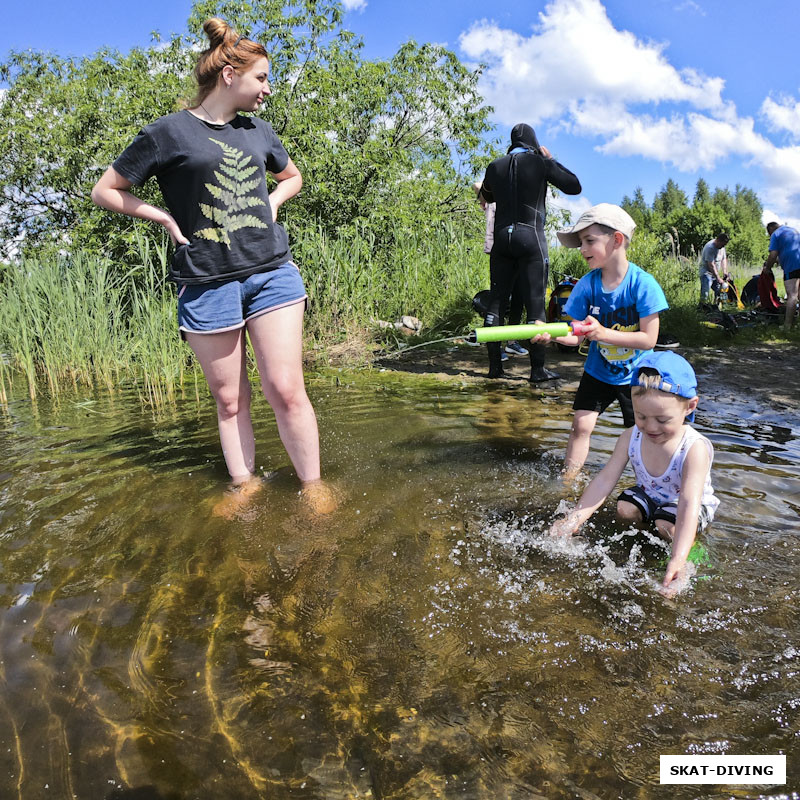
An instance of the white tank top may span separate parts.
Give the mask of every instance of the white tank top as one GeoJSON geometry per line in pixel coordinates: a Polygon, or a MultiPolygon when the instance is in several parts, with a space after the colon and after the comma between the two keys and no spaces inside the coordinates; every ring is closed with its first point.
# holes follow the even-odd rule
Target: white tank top
{"type": "Polygon", "coordinates": [[[628,455],[634,471],[637,483],[645,492],[650,497],[660,505],[678,502],[683,468],[686,456],[693,445],[699,440],[703,441],[708,449],[710,460],[709,471],[706,475],[701,499],[701,503],[712,517],[720,501],[714,494],[710,474],[710,469],[714,453],[711,442],[689,425],[684,425],[684,434],[670,461],[669,465],[661,476],[652,476],[644,465],[641,454],[642,432],[634,424],[628,450],[628,455]]]}

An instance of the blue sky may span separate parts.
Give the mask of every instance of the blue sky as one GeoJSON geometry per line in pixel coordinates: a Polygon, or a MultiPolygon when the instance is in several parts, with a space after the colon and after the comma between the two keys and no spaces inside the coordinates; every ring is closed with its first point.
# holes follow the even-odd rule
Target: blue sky
{"type": "MultiPolygon", "coordinates": [[[[466,62],[488,64],[481,87],[503,137],[516,121],[533,123],[543,144],[580,177],[585,190],[578,199],[558,199],[574,210],[602,201],[617,202],[641,185],[648,203],[670,176],[691,196],[700,176],[713,187],[743,184],[757,190],[770,218],[800,223],[800,83],[797,66],[797,0],[764,0],[760,3],[716,0],[556,0],[549,2],[450,0],[345,0],[345,25],[363,37],[367,57],[387,57],[408,39],[446,44],[466,62]]],[[[185,0],[123,2],[119,0],[86,0],[80,3],[34,1],[7,4],[0,33],[0,55],[11,49],[49,49],[64,55],[83,55],[107,45],[123,49],[149,43],[152,29],[165,34],[182,31],[192,3],[185,0]]]]}

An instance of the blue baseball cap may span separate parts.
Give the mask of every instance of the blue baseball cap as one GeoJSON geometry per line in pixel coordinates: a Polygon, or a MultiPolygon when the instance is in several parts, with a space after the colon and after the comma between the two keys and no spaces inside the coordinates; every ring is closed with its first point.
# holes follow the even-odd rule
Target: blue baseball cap
{"type": "MultiPolygon", "coordinates": [[[[687,399],[691,399],[697,396],[697,381],[695,373],[689,362],[677,353],[670,351],[654,351],[644,356],[637,364],[632,373],[631,386],[639,386],[639,374],[642,368],[649,368],[655,370],[662,377],[659,385],[653,388],[680,396],[687,399]]],[[[686,419],[693,423],[695,415],[693,411],[686,419]]]]}

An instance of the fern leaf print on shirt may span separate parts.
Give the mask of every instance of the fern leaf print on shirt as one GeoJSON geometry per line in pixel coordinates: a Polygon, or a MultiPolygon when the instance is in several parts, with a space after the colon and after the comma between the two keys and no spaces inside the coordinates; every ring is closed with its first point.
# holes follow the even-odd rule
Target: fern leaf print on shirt
{"type": "Polygon", "coordinates": [[[262,180],[261,176],[248,180],[253,174],[258,172],[258,167],[249,165],[253,156],[245,156],[243,152],[209,136],[209,140],[220,146],[223,152],[223,158],[214,174],[219,184],[206,183],[205,186],[216,202],[212,205],[200,203],[201,212],[214,225],[196,231],[195,236],[222,243],[230,247],[230,234],[244,227],[268,228],[267,224],[251,214],[243,213],[246,209],[267,204],[259,197],[247,194],[258,187],[262,180]]]}

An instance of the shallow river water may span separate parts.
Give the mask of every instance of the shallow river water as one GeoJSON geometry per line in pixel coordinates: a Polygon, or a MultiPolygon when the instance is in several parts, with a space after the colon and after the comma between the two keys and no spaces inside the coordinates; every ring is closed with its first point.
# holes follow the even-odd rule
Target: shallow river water
{"type": "MultiPolygon", "coordinates": [[[[325,471],[342,500],[338,511],[321,520],[305,510],[264,400],[255,406],[258,461],[268,478],[250,507],[231,521],[211,516],[225,484],[211,399],[187,399],[163,412],[144,411],[134,395],[31,402],[17,396],[0,415],[0,798],[171,798],[377,798],[660,798],[795,797],[800,788],[800,424],[760,408],[752,398],[712,397],[701,403],[697,425],[716,445],[714,483],[722,505],[704,540],[711,557],[679,596],[666,600],[657,590],[665,554],[659,543],[616,527],[605,511],[582,539],[557,544],[541,533],[562,500],[575,500],[557,476],[570,421],[568,394],[342,373],[309,381],[320,423],[325,471]],[[781,754],[788,756],[786,786],[659,786],[659,754],[781,754]]],[[[600,419],[588,468],[594,472],[610,452],[622,418],[600,419]]]]}

